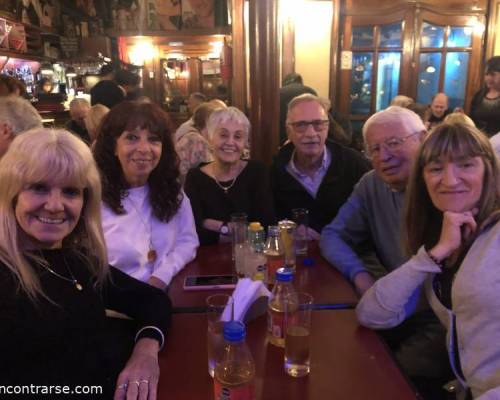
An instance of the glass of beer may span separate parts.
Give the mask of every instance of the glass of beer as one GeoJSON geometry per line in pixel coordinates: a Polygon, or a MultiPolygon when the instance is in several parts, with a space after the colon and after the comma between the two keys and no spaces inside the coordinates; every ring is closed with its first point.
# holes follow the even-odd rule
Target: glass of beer
{"type": "Polygon", "coordinates": [[[306,293],[298,293],[299,304],[299,308],[289,313],[285,311],[285,328],[286,332],[285,341],[285,350],[284,365],[286,373],[293,377],[302,377],[308,375],[310,371],[310,344],[311,322],[311,315],[313,300],[312,296],[306,293]]]}
{"type": "Polygon", "coordinates": [[[292,210],[292,220],[296,223],[295,234],[295,251],[297,255],[307,255],[308,237],[308,210],[304,208],[296,208],[292,210]]]}
{"type": "Polygon", "coordinates": [[[216,362],[221,355],[224,347],[223,328],[225,322],[233,319],[234,311],[234,305],[233,298],[227,294],[214,294],[206,298],[207,310],[207,319],[208,323],[207,336],[208,369],[208,371],[211,377],[213,377],[216,362]]]}
{"type": "Polygon", "coordinates": [[[296,265],[295,242],[295,233],[296,225],[293,221],[289,220],[283,220],[278,222],[278,224],[280,231],[281,240],[284,246],[285,254],[285,263],[288,268],[295,270],[296,265]]]}
{"type": "Polygon", "coordinates": [[[232,252],[232,258],[234,263],[234,267],[236,274],[240,277],[244,277],[244,262],[246,249],[247,233],[247,213],[232,213],[231,216],[231,230],[232,252]]]}

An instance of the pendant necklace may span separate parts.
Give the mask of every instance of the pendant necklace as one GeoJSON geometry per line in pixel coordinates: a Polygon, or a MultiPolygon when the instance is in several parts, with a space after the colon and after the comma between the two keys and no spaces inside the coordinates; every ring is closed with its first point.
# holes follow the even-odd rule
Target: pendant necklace
{"type": "Polygon", "coordinates": [[[57,277],[68,282],[71,282],[75,287],[78,291],[82,291],[83,287],[75,277],[67,264],[65,259],[63,259],[65,265],[67,270],[71,277],[71,278],[66,277],[58,273],[51,268],[47,265],[43,263],[39,264],[40,265],[52,274],[57,277]]]}
{"type": "Polygon", "coordinates": [[[233,178],[231,182],[228,186],[223,186],[217,179],[214,174],[214,179],[217,186],[223,190],[226,195],[228,194],[229,189],[231,189],[235,183],[237,177],[233,178]]]}
{"type": "Polygon", "coordinates": [[[157,253],[153,245],[152,238],[152,215],[149,223],[149,227],[142,217],[142,216],[138,209],[130,197],[129,199],[130,203],[136,212],[136,213],[140,220],[146,230],[149,230],[149,239],[147,256],[147,260],[150,264],[151,263],[155,262],[157,258],[157,253]]]}
{"type": "Polygon", "coordinates": [[[231,183],[227,186],[222,185],[216,176],[215,171],[213,173],[213,178],[218,187],[224,191],[224,195],[225,193],[227,195],[229,190],[233,187],[241,171],[238,171],[236,175],[231,181],[231,183]]]}

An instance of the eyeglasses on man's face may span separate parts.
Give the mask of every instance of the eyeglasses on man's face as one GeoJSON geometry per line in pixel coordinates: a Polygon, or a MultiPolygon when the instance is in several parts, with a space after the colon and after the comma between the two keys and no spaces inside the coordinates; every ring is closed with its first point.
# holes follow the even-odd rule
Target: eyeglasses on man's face
{"type": "Polygon", "coordinates": [[[311,125],[316,132],[320,132],[324,130],[328,127],[329,123],[329,119],[319,119],[315,120],[310,120],[312,121],[302,120],[288,123],[294,130],[295,131],[299,133],[305,133],[307,130],[309,125],[311,125]]]}
{"type": "Polygon", "coordinates": [[[410,138],[421,133],[416,131],[415,133],[408,135],[404,137],[392,137],[388,138],[380,143],[374,144],[370,146],[367,146],[367,156],[372,159],[375,158],[379,158],[382,146],[388,151],[392,154],[396,153],[401,150],[405,142],[410,138]]]}

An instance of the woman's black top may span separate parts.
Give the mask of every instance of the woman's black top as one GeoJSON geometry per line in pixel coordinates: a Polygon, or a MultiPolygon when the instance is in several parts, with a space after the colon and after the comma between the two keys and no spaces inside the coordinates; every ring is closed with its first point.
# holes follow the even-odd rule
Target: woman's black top
{"type": "Polygon", "coordinates": [[[486,98],[487,89],[482,89],[475,94],[472,100],[471,105],[470,117],[472,118],[477,127],[487,134],[490,137],[500,132],[500,96],[493,99],[486,98]]]}
{"type": "Polygon", "coordinates": [[[73,250],[44,250],[39,253],[56,273],[71,279],[71,273],[84,289],[79,291],[72,282],[61,279],[33,261],[32,265],[40,278],[42,287],[50,300],[40,297],[37,303],[33,303],[19,287],[17,279],[5,265],[0,262],[0,385],[101,385],[105,394],[87,397],[92,399],[112,398],[116,379],[129,357],[134,344],[135,332],[142,327],[156,326],[165,334],[170,322],[171,304],[167,295],[158,289],[134,279],[112,267],[109,280],[100,288],[96,288],[94,279],[87,267],[89,260],[73,250]],[[104,309],[112,309],[126,314],[134,319],[136,324],[133,330],[111,332],[104,309]]]}
{"type": "Polygon", "coordinates": [[[207,164],[202,164],[198,167],[190,170],[187,175],[184,189],[190,200],[194,215],[200,244],[216,244],[219,240],[219,233],[205,229],[202,225],[204,219],[214,219],[229,222],[231,213],[242,212],[247,214],[249,222],[259,222],[265,227],[276,223],[269,173],[264,164],[249,159],[247,164],[234,181],[218,182],[224,187],[230,187],[226,193],[213,178],[202,172],[200,168],[207,164]]]}

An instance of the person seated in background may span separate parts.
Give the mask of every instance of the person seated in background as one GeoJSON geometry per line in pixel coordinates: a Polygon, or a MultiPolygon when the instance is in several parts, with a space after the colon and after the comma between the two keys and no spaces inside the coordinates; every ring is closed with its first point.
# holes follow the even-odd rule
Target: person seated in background
{"type": "MultiPolygon", "coordinates": [[[[402,265],[408,258],[404,253],[400,245],[402,231],[404,199],[411,169],[421,143],[425,138],[426,130],[422,121],[413,111],[397,106],[390,107],[371,116],[363,125],[363,133],[367,155],[371,161],[374,169],[363,176],[355,187],[352,194],[331,223],[323,228],[321,235],[320,246],[322,255],[352,283],[360,297],[374,284],[375,280],[402,265]],[[376,261],[371,258],[370,249],[376,253],[376,261]]],[[[408,376],[413,380],[421,394],[440,393],[442,386],[450,375],[444,342],[445,332],[431,311],[427,309],[415,315],[397,330],[392,330],[384,336],[399,363],[408,376]]]]}
{"type": "Polygon", "coordinates": [[[38,95],[42,94],[48,94],[52,93],[54,87],[53,84],[52,80],[49,78],[45,77],[41,79],[40,80],[38,84],[38,95]]]}
{"type": "Polygon", "coordinates": [[[194,124],[193,116],[195,111],[197,107],[206,102],[206,97],[203,93],[195,92],[189,95],[187,103],[188,112],[191,115],[189,119],[181,124],[177,129],[175,133],[175,141],[178,141],[182,136],[193,128],[194,124]]]}
{"type": "Polygon", "coordinates": [[[181,136],[176,138],[175,148],[180,160],[179,169],[181,182],[184,182],[187,173],[189,169],[194,168],[203,163],[207,163],[212,161],[212,157],[209,144],[206,123],[212,112],[221,107],[209,102],[199,105],[196,109],[192,117],[193,123],[192,128],[187,131],[181,136]]]}
{"type": "Polygon", "coordinates": [[[207,164],[202,164],[188,172],[185,183],[185,190],[191,200],[195,217],[197,231],[201,244],[212,244],[220,242],[229,241],[230,228],[229,224],[232,213],[243,212],[247,214],[249,221],[259,221],[264,226],[273,225],[275,221],[272,196],[269,181],[269,174],[267,168],[258,161],[241,159],[249,138],[250,124],[246,116],[238,109],[233,107],[214,110],[207,121],[208,140],[211,146],[214,161],[207,164]]]}
{"type": "Polygon", "coordinates": [[[500,397],[500,357],[497,340],[500,330],[499,308],[500,272],[498,265],[500,254],[500,174],[498,161],[486,136],[475,128],[462,124],[443,124],[434,129],[420,147],[408,185],[408,194],[404,218],[406,226],[403,236],[407,252],[411,257],[407,262],[376,282],[362,297],[355,311],[362,325],[376,329],[385,329],[397,326],[416,312],[421,292],[425,293],[428,302],[448,332],[447,347],[452,368],[460,384],[471,392],[467,398],[496,399],[500,397]]]}
{"type": "Polygon", "coordinates": [[[301,75],[297,73],[291,73],[283,77],[282,86],[279,90],[280,102],[280,134],[279,143],[282,144],[287,140],[287,132],[286,121],[288,109],[288,105],[293,98],[306,93],[317,95],[316,91],[312,88],[303,84],[303,79],[301,75]]]}
{"type": "Polygon", "coordinates": [[[413,98],[403,95],[396,95],[392,100],[390,104],[392,106],[397,106],[409,109],[419,116],[419,117],[424,122],[428,116],[428,105],[424,104],[416,103],[413,98]]]}
{"type": "Polygon", "coordinates": [[[202,104],[206,102],[207,100],[206,96],[202,93],[198,92],[194,92],[189,95],[187,102],[187,104],[188,112],[192,115],[193,115],[197,107],[202,104]]]}
{"type": "Polygon", "coordinates": [[[85,124],[90,140],[92,147],[95,142],[97,137],[98,129],[105,115],[109,112],[109,108],[101,104],[96,104],[90,108],[84,120],[85,124]]]}
{"type": "Polygon", "coordinates": [[[393,106],[398,106],[403,108],[407,108],[409,109],[415,103],[414,99],[405,95],[396,95],[391,101],[390,105],[393,106]]]}
{"type": "Polygon", "coordinates": [[[433,96],[431,103],[428,109],[424,118],[424,122],[427,129],[430,130],[435,126],[443,122],[445,117],[452,111],[448,109],[448,96],[444,93],[440,92],[433,96]]]}
{"type": "Polygon", "coordinates": [[[24,83],[18,79],[7,75],[0,75],[0,97],[4,96],[13,95],[22,97],[26,97],[26,87],[24,83]]]}
{"type": "Polygon", "coordinates": [[[289,143],[282,147],[273,162],[271,173],[271,181],[275,205],[275,209],[278,219],[291,219],[293,208],[306,208],[309,212],[309,232],[310,238],[318,240],[322,228],[334,218],[340,208],[345,202],[351,193],[354,186],[363,174],[369,170],[369,162],[359,153],[327,139],[328,129],[330,121],[328,117],[329,101],[310,94],[303,94],[293,99],[288,106],[287,127],[289,143]]]}
{"type": "Polygon", "coordinates": [[[468,125],[475,128],[475,124],[473,120],[463,112],[452,112],[445,117],[444,122],[449,124],[454,123],[462,123],[468,125]]]}
{"type": "Polygon", "coordinates": [[[43,385],[47,387],[55,385],[97,385],[103,389],[102,398],[123,398],[138,399],[138,391],[155,397],[159,375],[158,352],[164,342],[164,336],[170,323],[171,303],[165,294],[128,276],[109,266],[100,220],[101,185],[98,172],[90,150],[83,142],[67,131],[39,128],[16,137],[5,156],[0,161],[0,210],[0,305],[0,350],[2,354],[0,385],[43,385]],[[118,338],[107,333],[105,307],[125,313],[135,320],[138,330],[125,337],[127,345],[122,348],[115,345],[118,338]]]}
{"type": "Polygon", "coordinates": [[[471,102],[470,115],[477,127],[483,131],[490,137],[500,132],[500,56],[494,56],[487,61],[485,67],[484,86],[479,91],[475,93],[471,102]]]}
{"type": "Polygon", "coordinates": [[[40,128],[43,126],[41,117],[38,112],[29,101],[17,96],[5,96],[0,98],[0,158],[4,155],[14,138],[21,133],[34,128],[40,128]]]}
{"type": "Polygon", "coordinates": [[[88,132],[86,128],[85,120],[90,109],[90,105],[86,99],[80,98],[75,98],[70,102],[69,107],[70,119],[66,125],[66,129],[74,133],[87,144],[90,145],[91,139],[88,132]]]}
{"type": "Polygon", "coordinates": [[[103,227],[110,263],[130,275],[161,289],[165,289],[177,272],[195,257],[198,243],[190,201],[183,192],[179,181],[178,160],[172,140],[168,115],[157,105],[125,101],[111,109],[101,123],[94,148],[94,155],[102,176],[103,194],[103,227]]]}

